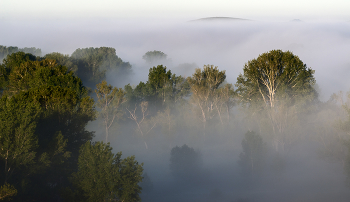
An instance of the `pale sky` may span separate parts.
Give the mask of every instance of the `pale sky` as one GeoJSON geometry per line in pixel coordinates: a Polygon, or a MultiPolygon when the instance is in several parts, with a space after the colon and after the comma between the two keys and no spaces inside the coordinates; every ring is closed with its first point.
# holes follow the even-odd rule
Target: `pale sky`
{"type": "Polygon", "coordinates": [[[269,19],[283,18],[290,19],[302,18],[317,19],[323,19],[350,20],[350,0],[251,0],[162,0],[98,0],[8,0],[0,0],[0,19],[29,19],[27,18],[40,19],[44,18],[48,19],[55,18],[69,19],[94,18],[96,17],[103,18],[184,18],[193,19],[205,17],[213,17],[217,16],[256,19],[264,18],[269,19]]]}

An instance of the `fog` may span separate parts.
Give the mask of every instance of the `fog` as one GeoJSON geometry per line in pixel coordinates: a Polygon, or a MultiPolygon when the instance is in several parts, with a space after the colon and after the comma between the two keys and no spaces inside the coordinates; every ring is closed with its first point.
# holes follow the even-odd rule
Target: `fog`
{"type": "MultiPolygon", "coordinates": [[[[42,20],[20,21],[1,21],[0,25],[4,31],[0,32],[0,45],[41,48],[44,54],[54,52],[70,54],[79,48],[108,46],[115,48],[118,56],[123,60],[132,64],[133,76],[129,81],[117,81],[112,73],[107,73],[107,82],[120,88],[129,83],[135,87],[140,81],[147,81],[150,66],[141,57],[148,51],[159,50],[168,55],[165,64],[176,75],[191,76],[196,66],[200,68],[208,64],[215,65],[221,70],[226,70],[226,82],[235,84],[237,77],[242,71],[244,64],[264,53],[274,49],[289,50],[315,71],[316,86],[321,101],[327,101],[333,93],[349,91],[350,81],[348,77],[350,73],[350,22],[293,21],[269,22],[252,19],[248,21],[237,20],[221,21],[190,21],[194,19],[157,20],[153,19],[135,20],[100,20],[93,19],[89,20],[58,20],[54,22],[42,20]]],[[[293,131],[299,137],[283,152],[275,152],[268,135],[262,135],[266,150],[266,162],[261,175],[253,176],[243,174],[238,162],[242,147],[241,143],[247,130],[257,131],[257,127],[246,120],[244,114],[238,106],[231,111],[233,118],[228,126],[208,128],[204,136],[199,127],[177,128],[173,135],[165,136],[159,128],[143,136],[135,132],[135,126],[132,122],[127,125],[116,125],[111,131],[110,141],[115,152],[122,151],[124,156],[135,155],[137,160],[144,163],[144,169],[152,182],[154,188],[141,194],[142,201],[222,201],[235,202],[270,201],[350,201],[350,189],[346,185],[342,162],[332,161],[320,158],[319,152],[322,148],[318,141],[317,128],[324,123],[336,121],[338,117],[345,118],[344,114],[339,116],[321,110],[326,116],[316,119],[322,115],[316,113],[304,118],[305,122],[293,131]],[[188,178],[178,178],[172,174],[169,167],[171,150],[176,146],[180,147],[185,144],[201,154],[202,162],[200,169],[188,178]],[[273,165],[277,154],[283,157],[283,169],[276,169],[273,165]],[[311,124],[317,121],[316,126],[311,124]]],[[[96,131],[95,141],[104,140],[104,132],[98,122],[89,124],[89,129],[96,131]]]]}
{"type": "Polygon", "coordinates": [[[304,21],[296,22],[292,20],[284,22],[269,22],[256,20],[246,21],[235,20],[225,21],[194,22],[190,19],[164,20],[155,19],[141,20],[132,19],[124,20],[86,19],[88,20],[63,20],[49,21],[41,20],[19,21],[3,20],[0,24],[4,31],[0,35],[1,44],[6,46],[33,47],[41,48],[43,53],[58,52],[70,54],[77,48],[96,47],[106,46],[115,48],[118,56],[132,64],[135,75],[132,81],[120,83],[108,77],[108,81],[121,87],[127,83],[136,84],[141,80],[146,81],[149,67],[141,60],[146,51],[159,50],[167,54],[172,62],[166,65],[176,74],[192,74],[188,72],[182,72],[176,68],[179,64],[188,63],[195,63],[199,68],[206,64],[212,64],[227,72],[227,81],[234,84],[237,77],[246,62],[257,57],[263,53],[274,49],[289,50],[300,57],[303,62],[316,71],[315,77],[319,86],[322,100],[327,100],[331,94],[340,90],[346,91],[350,81],[345,77],[349,72],[350,62],[348,58],[349,54],[350,34],[350,22],[322,22],[316,21],[310,22],[304,21]]]}

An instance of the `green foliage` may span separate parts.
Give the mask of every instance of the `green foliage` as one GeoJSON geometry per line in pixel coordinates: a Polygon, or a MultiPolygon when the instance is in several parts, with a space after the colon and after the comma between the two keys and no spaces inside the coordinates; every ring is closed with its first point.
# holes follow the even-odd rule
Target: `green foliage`
{"type": "Polygon", "coordinates": [[[14,186],[7,183],[4,184],[4,185],[0,187],[0,201],[4,200],[5,201],[10,201],[12,198],[11,197],[16,195],[17,193],[17,191],[14,186]]]}
{"type": "Polygon", "coordinates": [[[239,160],[239,164],[243,167],[244,171],[250,174],[254,174],[260,172],[263,166],[264,154],[264,146],[262,138],[259,134],[254,134],[256,133],[252,131],[248,131],[244,136],[244,138],[242,141],[242,147],[243,151],[240,153],[239,160]]]}
{"type": "MultiPolygon", "coordinates": [[[[68,72],[66,67],[57,64],[56,61],[48,59],[38,60],[32,55],[19,52],[7,56],[0,68],[5,72],[3,77],[5,85],[2,89],[2,101],[12,102],[12,99],[16,99],[17,105],[23,104],[19,106],[8,107],[14,114],[7,112],[9,117],[3,116],[9,124],[3,124],[2,127],[13,128],[6,133],[9,133],[25,133],[26,137],[19,139],[27,142],[17,144],[11,143],[14,147],[22,148],[18,144],[25,146],[27,144],[32,145],[26,151],[33,154],[20,161],[23,164],[29,161],[30,167],[19,166],[16,170],[17,175],[12,175],[11,182],[15,187],[21,184],[16,200],[23,200],[27,199],[38,200],[52,200],[53,197],[57,197],[58,191],[68,183],[68,177],[76,165],[79,147],[87,141],[92,139],[93,133],[85,130],[85,127],[88,122],[94,120],[95,114],[93,99],[87,95],[87,90],[82,84],[81,80],[73,75],[73,72],[68,72]],[[29,144],[30,141],[26,139],[32,137],[34,144],[29,144]],[[28,112],[23,108],[32,106],[28,112]],[[29,114],[31,113],[35,114],[35,119],[29,114]]],[[[1,167],[8,166],[7,162],[1,159],[1,167]]],[[[9,179],[10,174],[4,176],[9,179]]],[[[6,140],[1,140],[2,145],[6,140]]]]}
{"type": "Polygon", "coordinates": [[[40,110],[39,104],[30,100],[27,94],[22,93],[15,96],[9,97],[5,96],[1,97],[0,102],[0,159],[3,164],[4,176],[2,180],[6,183],[14,173],[20,171],[20,168],[27,166],[34,163],[34,159],[36,154],[35,150],[38,146],[38,140],[36,135],[34,134],[40,110]]]}
{"type": "Polygon", "coordinates": [[[73,174],[72,180],[76,187],[82,190],[83,198],[78,199],[81,201],[93,201],[91,202],[116,200],[119,201],[140,201],[139,193],[141,192],[141,187],[137,184],[142,181],[142,171],[143,173],[142,164],[140,166],[133,156],[125,159],[121,159],[121,152],[114,155],[110,146],[101,142],[92,143],[88,142],[81,147],[78,162],[78,172],[73,174]]]}
{"type": "Polygon", "coordinates": [[[312,69],[307,67],[299,58],[288,51],[284,52],[280,50],[273,50],[262,54],[256,59],[250,61],[243,67],[243,73],[238,76],[236,84],[237,89],[236,91],[239,99],[242,104],[247,104],[250,106],[257,104],[258,105],[273,107],[283,101],[287,101],[291,105],[303,98],[303,100],[312,101],[318,96],[314,88],[315,80],[313,76],[314,72],[312,69]]]}
{"type": "Polygon", "coordinates": [[[129,106],[145,101],[150,102],[150,108],[159,110],[164,108],[169,107],[173,108],[175,104],[182,101],[189,93],[189,88],[188,84],[184,78],[171,73],[172,72],[162,65],[158,65],[157,67],[150,68],[147,83],[141,82],[134,89],[129,85],[125,86],[126,96],[129,106]]]}
{"type": "Polygon", "coordinates": [[[76,74],[78,69],[77,62],[77,61],[68,55],[66,55],[56,52],[52,52],[54,53],[47,54],[43,57],[46,59],[54,60],[58,63],[57,64],[67,67],[68,71],[71,71],[75,73],[76,74]]]}

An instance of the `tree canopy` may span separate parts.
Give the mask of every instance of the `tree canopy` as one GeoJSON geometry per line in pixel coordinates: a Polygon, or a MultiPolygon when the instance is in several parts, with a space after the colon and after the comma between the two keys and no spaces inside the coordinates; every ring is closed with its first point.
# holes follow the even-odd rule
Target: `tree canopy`
{"type": "Polygon", "coordinates": [[[316,98],[317,94],[314,88],[315,80],[313,75],[315,71],[305,65],[299,58],[299,57],[288,51],[284,52],[280,50],[273,50],[269,52],[261,54],[258,58],[248,61],[248,63],[244,65],[243,73],[238,76],[236,84],[237,90],[236,90],[239,101],[244,104],[249,104],[250,106],[254,104],[262,104],[266,106],[273,107],[280,102],[287,101],[292,104],[303,98],[310,101],[316,98]]]}
{"type": "Polygon", "coordinates": [[[122,152],[120,152],[114,155],[110,146],[101,142],[96,142],[92,144],[91,142],[87,142],[81,147],[78,161],[79,171],[73,174],[73,184],[83,191],[84,198],[75,198],[74,201],[89,201],[94,202],[110,200],[125,201],[135,202],[140,201],[139,193],[141,193],[141,187],[137,184],[142,181],[143,164],[139,165],[133,156],[125,159],[121,159],[122,152]]]}

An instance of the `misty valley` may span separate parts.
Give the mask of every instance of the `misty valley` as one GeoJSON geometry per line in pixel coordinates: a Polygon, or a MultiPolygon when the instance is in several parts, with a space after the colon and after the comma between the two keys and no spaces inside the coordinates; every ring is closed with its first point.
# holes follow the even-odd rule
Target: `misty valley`
{"type": "MultiPolygon", "coordinates": [[[[70,54],[55,52],[44,52],[39,48],[22,48],[0,45],[0,150],[0,201],[88,201],[211,202],[330,201],[350,201],[350,92],[343,91],[343,87],[328,94],[323,93],[336,89],[335,85],[323,91],[326,82],[324,74],[319,74],[315,64],[334,59],[318,57],[312,68],[303,58],[291,50],[301,50],[303,45],[293,44],[285,49],[267,49],[239,64],[239,74],[234,74],[227,64],[231,57],[220,64],[204,63],[210,60],[197,60],[186,62],[177,62],[176,57],[188,58],[188,50],[175,41],[174,48],[179,50],[172,55],[160,49],[144,51],[135,61],[129,61],[119,56],[118,49],[105,46],[79,48],[70,54]]],[[[202,40],[197,50],[212,47],[212,43],[202,40]]],[[[227,51],[229,45],[217,38],[216,42],[227,51]]],[[[234,42],[238,47],[245,47],[240,40],[234,42]]],[[[257,41],[252,34],[248,33],[252,41],[257,41]]],[[[220,36],[216,31],[212,28],[213,35],[220,36]]],[[[243,55],[237,51],[236,57],[243,55]]]]}

